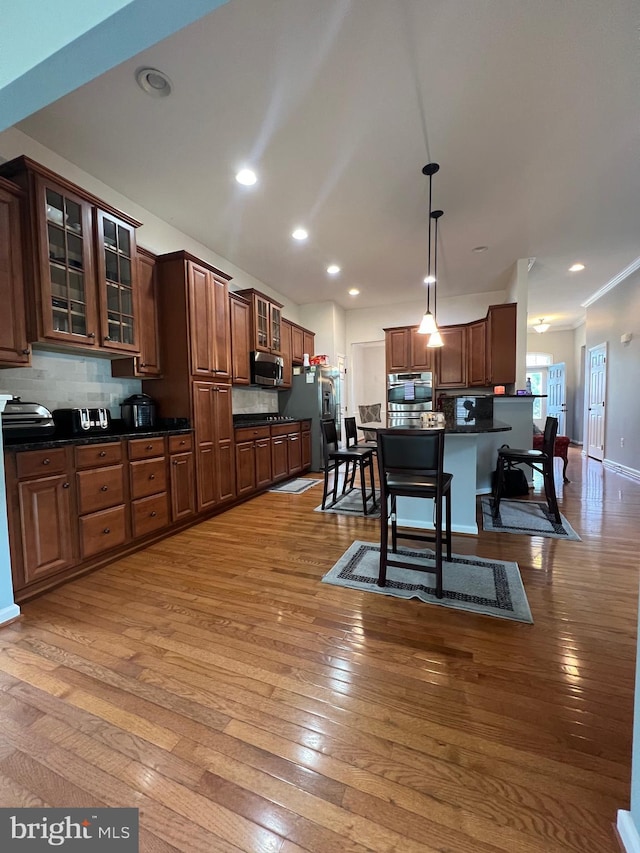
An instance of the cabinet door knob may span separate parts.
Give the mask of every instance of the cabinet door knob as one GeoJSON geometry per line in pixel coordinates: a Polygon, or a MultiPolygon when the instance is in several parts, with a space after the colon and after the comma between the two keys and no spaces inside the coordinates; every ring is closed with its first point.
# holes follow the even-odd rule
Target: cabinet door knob
{"type": "Polygon", "coordinates": [[[180,443],[181,446],[186,444],[186,441],[185,440],[181,440],[180,443]]]}
{"type": "Polygon", "coordinates": [[[154,480],[155,478],[155,474],[150,474],[149,476],[149,480],[154,480]]]}
{"type": "Polygon", "coordinates": [[[151,444],[146,446],[146,450],[149,451],[153,450],[153,444],[152,446],[151,444]]]}
{"type": "Polygon", "coordinates": [[[103,531],[104,534],[109,534],[111,532],[109,527],[105,527],[103,531]]]}
{"type": "Polygon", "coordinates": [[[107,335],[104,338],[105,341],[109,341],[111,340],[111,336],[107,335]]]}
{"type": "Polygon", "coordinates": [[[50,464],[50,458],[45,458],[42,463],[45,466],[50,464]]]}
{"type": "Polygon", "coordinates": [[[95,333],[93,332],[89,332],[88,334],[87,332],[87,337],[91,338],[95,338],[95,333]]]}
{"type": "Polygon", "coordinates": [[[141,362],[140,365],[141,368],[144,368],[148,365],[144,362],[141,362]]]}
{"type": "Polygon", "coordinates": [[[178,465],[178,461],[177,460],[173,460],[173,465],[176,466],[178,465]]]}
{"type": "Polygon", "coordinates": [[[157,516],[157,512],[156,511],[152,511],[150,514],[150,518],[151,516],[152,518],[157,516]]]}
{"type": "Polygon", "coordinates": [[[68,489],[70,486],[71,485],[67,482],[62,485],[63,489],[68,489]]]}
{"type": "Polygon", "coordinates": [[[27,346],[27,348],[22,349],[22,354],[26,355],[30,354],[30,350],[27,346]]]}
{"type": "Polygon", "coordinates": [[[100,458],[104,458],[106,456],[106,452],[104,450],[99,452],[99,456],[100,458]]]}
{"type": "Polygon", "coordinates": [[[108,490],[108,486],[106,485],[101,486],[101,492],[107,492],[108,490]]]}

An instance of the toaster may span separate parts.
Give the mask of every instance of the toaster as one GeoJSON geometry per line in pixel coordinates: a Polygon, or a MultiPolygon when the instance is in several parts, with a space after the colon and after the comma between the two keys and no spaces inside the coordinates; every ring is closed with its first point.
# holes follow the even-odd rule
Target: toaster
{"type": "Polygon", "coordinates": [[[72,436],[105,432],[110,429],[111,422],[110,411],[106,408],[69,408],[67,409],[57,409],[53,411],[53,419],[59,434],[72,436]]]}

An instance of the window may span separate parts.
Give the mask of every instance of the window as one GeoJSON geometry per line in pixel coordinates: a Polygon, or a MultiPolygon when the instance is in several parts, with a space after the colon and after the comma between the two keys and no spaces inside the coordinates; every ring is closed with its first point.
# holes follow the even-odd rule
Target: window
{"type": "MultiPolygon", "coordinates": [[[[526,356],[527,377],[530,381],[532,394],[537,395],[541,395],[546,394],[547,378],[547,367],[553,363],[553,355],[548,353],[532,352],[528,352],[526,356]]],[[[538,396],[533,402],[533,417],[534,421],[540,421],[546,416],[546,400],[542,397],[538,396]]]]}

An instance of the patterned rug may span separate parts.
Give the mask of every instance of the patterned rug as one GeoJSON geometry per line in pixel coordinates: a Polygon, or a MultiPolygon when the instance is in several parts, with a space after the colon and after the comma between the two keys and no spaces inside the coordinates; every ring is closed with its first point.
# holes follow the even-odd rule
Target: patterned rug
{"type": "Polygon", "coordinates": [[[321,480],[304,478],[297,478],[268,489],[269,492],[275,492],[293,494],[300,494],[312,487],[322,482],[321,480]]]}
{"type": "Polygon", "coordinates": [[[398,552],[423,569],[414,570],[391,566],[387,567],[387,586],[377,587],[379,560],[379,544],[356,540],[321,581],[325,583],[406,599],[416,598],[428,603],[531,624],[533,620],[517,563],[452,554],[452,560],[443,562],[444,598],[438,599],[435,594],[435,577],[428,567],[433,565],[434,551],[398,547],[398,552]]]}
{"type": "MultiPolygon", "coordinates": [[[[358,486],[341,497],[339,494],[337,502],[332,506],[330,505],[331,495],[328,496],[326,508],[323,511],[321,503],[314,511],[352,516],[364,517],[362,502],[362,495],[358,486]]],[[[376,498],[378,503],[375,509],[371,511],[371,497],[367,502],[367,513],[366,518],[380,519],[379,499],[379,495],[376,491],[376,498]]]]}
{"type": "Polygon", "coordinates": [[[577,541],[582,541],[580,537],[571,526],[563,514],[559,525],[550,514],[545,502],[510,500],[501,499],[498,515],[494,517],[492,511],[493,499],[489,496],[482,496],[481,501],[482,509],[483,529],[489,531],[562,539],[577,541]]]}

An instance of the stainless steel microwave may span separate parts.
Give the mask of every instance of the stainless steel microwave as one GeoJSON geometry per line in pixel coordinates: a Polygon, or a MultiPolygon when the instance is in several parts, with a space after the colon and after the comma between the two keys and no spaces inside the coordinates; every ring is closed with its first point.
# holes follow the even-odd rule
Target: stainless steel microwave
{"type": "Polygon", "coordinates": [[[387,404],[420,404],[431,408],[433,388],[431,371],[421,373],[411,373],[389,374],[387,384],[387,404]]]}
{"type": "Polygon", "coordinates": [[[282,385],[283,381],[283,373],[284,361],[282,357],[266,352],[255,351],[251,353],[250,363],[251,367],[251,380],[252,384],[270,387],[282,385]]]}

